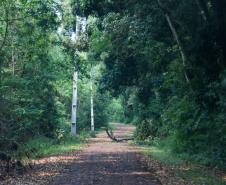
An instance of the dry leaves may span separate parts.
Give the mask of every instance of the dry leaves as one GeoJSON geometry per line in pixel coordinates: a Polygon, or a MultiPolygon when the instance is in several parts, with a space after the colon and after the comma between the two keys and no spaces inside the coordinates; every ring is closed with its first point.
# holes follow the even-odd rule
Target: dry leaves
{"type": "Polygon", "coordinates": [[[0,185],[46,185],[56,176],[61,173],[61,171],[69,165],[75,160],[78,158],[78,151],[74,151],[74,152],[65,153],[60,155],[47,157],[45,158],[35,160],[31,161],[34,163],[33,167],[34,168],[29,170],[29,171],[22,175],[14,174],[16,175],[5,177],[0,183],[0,185]]]}

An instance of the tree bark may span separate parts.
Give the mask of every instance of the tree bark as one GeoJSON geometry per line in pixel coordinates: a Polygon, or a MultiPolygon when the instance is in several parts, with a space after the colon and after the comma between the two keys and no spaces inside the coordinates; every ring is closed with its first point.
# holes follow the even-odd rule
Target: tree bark
{"type": "Polygon", "coordinates": [[[73,89],[72,104],[72,108],[71,123],[71,132],[72,136],[76,136],[77,132],[76,124],[77,120],[76,117],[77,119],[77,85],[78,77],[78,73],[76,69],[74,69],[73,80],[73,89]]]}
{"type": "MultiPolygon", "coordinates": [[[[76,128],[77,120],[77,99],[78,101],[77,92],[78,74],[76,60],[75,58],[75,65],[73,75],[73,88],[72,105],[71,122],[71,132],[72,136],[76,136],[77,132],[76,128]]],[[[86,18],[79,17],[77,16],[76,30],[75,34],[73,31],[71,38],[72,41],[76,43],[79,36],[80,36],[81,32],[83,33],[87,30],[85,29],[80,29],[83,28],[85,24],[86,26],[86,18]]],[[[77,50],[75,50],[75,57],[76,59],[76,54],[77,50]]]]}
{"type": "Polygon", "coordinates": [[[187,59],[181,42],[179,36],[173,23],[170,15],[168,10],[165,8],[161,0],[157,0],[158,3],[160,8],[161,8],[164,14],[171,31],[176,42],[178,46],[180,53],[182,61],[182,62],[184,69],[184,76],[187,83],[190,83],[190,81],[187,74],[186,69],[186,65],[187,59]]]}
{"type": "Polygon", "coordinates": [[[91,95],[90,99],[91,103],[91,131],[94,131],[95,130],[94,123],[94,110],[93,95],[93,83],[94,71],[93,67],[91,67],[90,78],[91,78],[90,81],[91,79],[90,85],[91,95]]]}

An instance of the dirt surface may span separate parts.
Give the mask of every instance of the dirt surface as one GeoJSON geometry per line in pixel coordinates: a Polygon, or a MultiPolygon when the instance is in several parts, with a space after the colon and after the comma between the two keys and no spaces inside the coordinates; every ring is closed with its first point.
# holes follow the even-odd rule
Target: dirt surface
{"type": "MultiPolygon", "coordinates": [[[[147,171],[145,165],[140,162],[140,152],[139,148],[133,147],[125,142],[121,143],[117,143],[110,140],[107,136],[105,132],[101,132],[101,133],[91,140],[88,146],[78,155],[78,159],[73,161],[73,163],[66,168],[50,182],[50,185],[161,185],[151,172],[147,171]]],[[[116,124],[115,136],[120,137],[126,137],[131,134],[134,129],[134,127],[122,124],[116,124]]]]}
{"type": "MultiPolygon", "coordinates": [[[[13,173],[11,175],[7,176],[2,179],[0,177],[0,185],[162,185],[196,185],[190,179],[188,180],[184,179],[177,175],[178,171],[182,172],[187,170],[190,166],[168,166],[150,157],[144,156],[142,147],[131,145],[126,142],[120,143],[114,142],[110,140],[105,132],[101,132],[96,138],[92,138],[80,151],[75,151],[67,152],[55,156],[51,156],[39,159],[35,159],[33,169],[30,169],[23,174],[13,173]]],[[[116,128],[114,135],[118,138],[130,137],[135,128],[134,127],[122,124],[115,124],[116,128]]],[[[198,185],[200,185],[204,183],[196,183],[198,185]]]]}

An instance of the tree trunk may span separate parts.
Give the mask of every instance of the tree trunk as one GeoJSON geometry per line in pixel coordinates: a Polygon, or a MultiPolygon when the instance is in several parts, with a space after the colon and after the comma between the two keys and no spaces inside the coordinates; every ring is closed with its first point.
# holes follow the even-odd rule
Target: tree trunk
{"type": "MultiPolygon", "coordinates": [[[[77,63],[75,58],[75,64],[73,76],[73,88],[72,105],[71,122],[71,132],[72,136],[76,136],[77,132],[76,124],[77,122],[77,98],[78,100],[77,93],[77,88],[78,78],[77,63]]],[[[84,18],[77,16],[76,28],[76,32],[74,33],[73,31],[71,38],[72,41],[75,42],[76,42],[78,38],[81,34],[81,32],[84,33],[86,32],[86,18],[84,18]]],[[[75,52],[75,57],[76,59],[76,54],[77,50],[75,52]]]]}
{"type": "Polygon", "coordinates": [[[171,19],[170,15],[168,11],[164,6],[161,0],[157,0],[160,8],[161,8],[164,13],[166,19],[171,31],[176,42],[178,46],[180,53],[182,61],[182,62],[184,69],[184,76],[187,83],[190,83],[190,81],[187,74],[186,69],[186,61],[187,61],[185,53],[182,45],[177,32],[173,23],[171,19]]]}
{"type": "Polygon", "coordinates": [[[71,124],[71,132],[72,136],[75,136],[77,133],[76,123],[77,119],[76,121],[77,115],[77,85],[78,77],[78,73],[76,69],[74,69],[73,80],[73,90],[72,105],[72,109],[71,124]]]}
{"type": "Polygon", "coordinates": [[[90,98],[91,102],[91,131],[94,131],[95,130],[94,123],[94,110],[93,95],[93,84],[94,70],[95,69],[91,68],[90,76],[91,80],[90,86],[91,94],[91,100],[90,98]]]}

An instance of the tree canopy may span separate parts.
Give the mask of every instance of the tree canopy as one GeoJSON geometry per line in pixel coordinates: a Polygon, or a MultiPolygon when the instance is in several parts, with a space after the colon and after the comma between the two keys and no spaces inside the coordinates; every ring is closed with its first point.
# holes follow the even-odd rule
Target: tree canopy
{"type": "Polygon", "coordinates": [[[140,1],[133,0],[129,1],[82,1],[83,12],[97,17],[95,32],[91,34],[91,48],[98,58],[104,62],[105,68],[99,88],[110,91],[113,95],[123,97],[124,109],[127,121],[138,124],[137,135],[143,140],[149,137],[172,138],[172,149],[177,152],[186,152],[195,156],[201,154],[202,158],[215,165],[224,165],[226,159],[225,152],[225,103],[225,49],[226,19],[224,9],[226,5],[223,1],[208,0],[180,1],[164,1],[158,0],[140,1]]]}
{"type": "Polygon", "coordinates": [[[0,158],[18,159],[33,150],[28,147],[27,141],[42,137],[56,139],[69,135],[72,88],[72,73],[76,63],[79,74],[78,93],[78,130],[86,130],[90,128],[90,71],[93,66],[96,71],[94,86],[94,102],[95,122],[98,128],[106,125],[109,120],[133,123],[137,125],[136,137],[140,140],[168,140],[172,152],[187,153],[196,159],[209,165],[225,167],[226,161],[226,114],[226,67],[226,2],[222,0],[172,0],[168,1],[156,0],[67,0],[63,1],[53,0],[0,0],[0,158]],[[76,29],[76,15],[86,17],[88,21],[87,36],[81,36],[79,42],[73,43],[70,38],[71,32],[76,29]]]}

